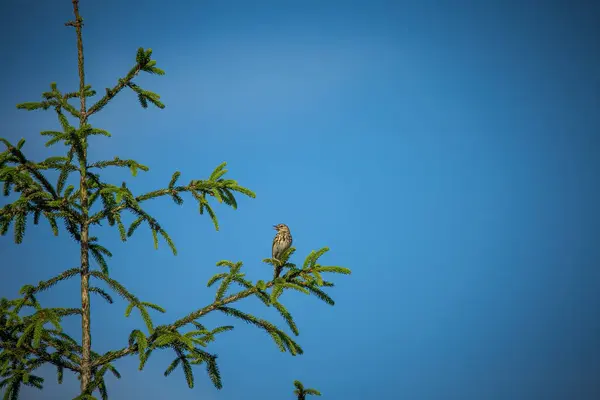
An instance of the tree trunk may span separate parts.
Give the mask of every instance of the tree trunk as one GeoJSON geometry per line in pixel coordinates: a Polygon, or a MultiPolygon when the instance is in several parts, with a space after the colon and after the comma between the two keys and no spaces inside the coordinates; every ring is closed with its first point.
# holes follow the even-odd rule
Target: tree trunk
{"type": "MultiPolygon", "coordinates": [[[[81,300],[82,322],[82,344],[81,373],[81,393],[85,392],[91,381],[91,320],[89,290],[89,218],[87,184],[86,178],[87,172],[87,152],[86,137],[82,136],[81,143],[83,150],[80,160],[80,200],[82,211],[82,219],[80,227],[81,263],[81,300]]],[[[72,24],[76,30],[77,39],[78,59],[80,110],[80,129],[87,123],[85,88],[84,61],[82,35],[82,30],[83,20],[80,16],[78,6],[79,0],[72,0],[75,18],[75,20],[72,24]]]]}
{"type": "MultiPolygon", "coordinates": [[[[91,348],[90,304],[89,293],[89,261],[88,226],[82,223],[81,230],[81,300],[82,322],[82,349],[81,372],[81,392],[85,391],[91,379],[91,362],[90,358],[91,348]]],[[[82,176],[82,180],[86,179],[82,176]]]]}

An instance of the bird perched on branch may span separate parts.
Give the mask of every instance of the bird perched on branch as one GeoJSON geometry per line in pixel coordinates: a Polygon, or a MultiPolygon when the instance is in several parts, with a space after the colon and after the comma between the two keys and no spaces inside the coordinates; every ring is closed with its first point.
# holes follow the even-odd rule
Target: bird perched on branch
{"type": "MultiPolygon", "coordinates": [[[[274,229],[278,231],[274,238],[272,248],[272,258],[276,259],[279,261],[282,254],[288,249],[289,249],[292,243],[292,237],[288,226],[284,224],[279,224],[274,226],[274,229]]],[[[274,278],[278,278],[283,268],[282,264],[275,267],[275,273],[274,278]]]]}

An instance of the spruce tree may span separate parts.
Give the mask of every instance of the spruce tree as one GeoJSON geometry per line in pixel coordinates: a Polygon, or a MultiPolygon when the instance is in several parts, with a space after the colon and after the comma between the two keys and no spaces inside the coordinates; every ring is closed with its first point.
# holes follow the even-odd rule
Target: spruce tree
{"type": "MultiPolygon", "coordinates": [[[[88,137],[95,135],[110,137],[109,131],[91,126],[90,117],[99,112],[124,89],[133,89],[144,109],[150,104],[164,109],[159,95],[138,86],[133,80],[141,73],[164,75],[153,58],[151,49],[138,49],[133,68],[93,103],[96,93],[85,80],[82,33],[83,19],[79,13],[78,0],[72,0],[75,19],[64,24],[75,29],[77,43],[79,86],[77,91],[62,93],[54,82],[40,101],[18,104],[17,108],[25,110],[53,110],[58,118],[60,129],[40,132],[47,138],[46,146],[64,144],[67,153],[40,161],[31,160],[24,152],[25,139],[14,144],[0,137],[5,149],[0,155],[0,180],[3,184],[3,195],[13,199],[0,209],[0,232],[5,236],[12,225],[15,243],[22,243],[29,218],[37,225],[41,219],[47,220],[54,235],[59,235],[59,221],[79,247],[80,266],[59,273],[50,279],[22,287],[17,298],[11,300],[3,298],[0,302],[0,387],[6,399],[17,399],[22,385],[43,389],[43,378],[34,374],[43,364],[55,366],[59,384],[65,370],[76,374],[80,382],[80,393],[75,399],[109,398],[104,376],[109,372],[119,378],[115,363],[123,357],[137,356],[141,371],[155,350],[173,351],[174,359],[165,371],[166,376],[180,366],[190,389],[194,384],[193,367],[202,365],[216,388],[223,387],[215,356],[207,347],[220,333],[231,330],[233,326],[206,327],[201,318],[210,313],[219,312],[253,325],[269,334],[280,351],[296,355],[303,353],[303,349],[289,334],[271,322],[254,316],[234,307],[234,303],[249,297],[256,297],[267,307],[275,307],[294,335],[298,336],[298,330],[291,315],[281,301],[283,291],[292,290],[314,296],[332,306],[334,302],[325,290],[335,285],[324,277],[325,273],[350,274],[347,268],[320,265],[319,259],[329,248],[312,251],[300,267],[290,261],[295,250],[292,246],[280,259],[265,259],[261,261],[284,271],[277,279],[253,282],[245,278],[242,262],[220,261],[216,265],[223,270],[209,280],[208,287],[216,286],[216,296],[211,304],[200,306],[169,324],[154,326],[152,312],[165,313],[162,307],[137,297],[127,289],[125,284],[110,278],[108,260],[112,254],[93,234],[94,228],[103,223],[115,228],[121,240],[126,241],[142,224],[151,230],[155,249],[161,237],[176,255],[175,245],[161,223],[144,209],[144,203],[168,195],[177,204],[182,204],[184,195],[190,195],[198,204],[200,214],[207,214],[218,230],[218,221],[213,206],[219,204],[237,208],[236,193],[253,198],[255,194],[232,179],[225,178],[225,162],[216,167],[207,179],[195,179],[186,184],[177,184],[181,172],[175,172],[166,187],[142,194],[134,194],[124,182],[118,185],[105,181],[99,172],[108,167],[129,168],[133,176],[149,169],[135,160],[119,159],[93,161],[88,158],[88,137]],[[130,332],[127,346],[100,354],[92,349],[92,294],[97,295],[93,301],[111,301],[115,293],[127,301],[126,316],[136,309],[146,325],[130,332]],[[80,308],[49,308],[42,305],[36,295],[70,279],[80,279],[80,308]],[[62,329],[61,321],[68,317],[81,319],[82,341],[78,342],[62,329]],[[124,213],[132,213],[135,219],[128,228],[124,226],[124,213]],[[54,170],[59,175],[55,183],[48,177],[54,170]],[[96,285],[104,283],[113,292],[107,292],[96,285]],[[72,176],[78,184],[67,184],[72,176]],[[78,99],[78,106],[71,104],[78,99]]],[[[296,387],[305,395],[319,393],[296,382],[296,387]]],[[[10,263],[3,258],[2,266],[7,269],[10,263]]]]}

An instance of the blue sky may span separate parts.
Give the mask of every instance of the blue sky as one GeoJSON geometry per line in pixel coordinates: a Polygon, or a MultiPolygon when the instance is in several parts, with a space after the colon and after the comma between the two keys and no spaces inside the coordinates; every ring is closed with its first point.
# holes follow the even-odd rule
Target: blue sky
{"type": "MultiPolygon", "coordinates": [[[[150,232],[142,229],[126,245],[119,242],[117,232],[102,228],[95,232],[112,252],[111,274],[142,299],[158,303],[168,310],[155,321],[163,324],[211,301],[215,291],[204,286],[219,259],[243,260],[250,279],[267,278],[269,270],[260,260],[269,256],[274,223],[286,222],[293,232],[298,261],[314,248],[331,247],[322,262],[350,267],[354,275],[336,280],[334,308],[312,299],[290,294],[286,302],[297,321],[305,354],[296,358],[278,351],[265,333],[233,321],[237,329],[224,335],[209,349],[218,354],[225,388],[217,392],[201,368],[196,371],[196,387],[189,391],[181,371],[162,377],[172,354],[155,354],[141,373],[134,358],[119,362],[122,380],[108,379],[111,398],[238,400],[242,398],[291,399],[294,378],[322,391],[325,399],[490,399],[600,399],[600,245],[600,176],[600,41],[598,4],[582,2],[420,1],[286,1],[123,2],[82,0],[87,79],[100,94],[133,65],[137,47],[151,48],[166,77],[141,76],[138,84],[161,95],[167,109],[141,109],[133,93],[124,93],[90,121],[114,136],[92,140],[91,158],[134,158],[152,169],[134,179],[127,172],[106,171],[116,184],[124,180],[138,193],[165,186],[176,169],[182,171],[182,182],[205,177],[222,161],[229,162],[230,176],[257,193],[256,200],[241,199],[238,211],[217,207],[222,229],[216,233],[207,217],[199,216],[191,197],[180,208],[166,198],[147,205],[177,243],[180,255],[173,257],[164,244],[154,252],[150,232]]],[[[61,90],[74,90],[77,86],[75,35],[62,24],[73,17],[69,1],[3,3],[1,15],[0,135],[12,141],[27,137],[26,153],[37,160],[60,150],[44,148],[38,132],[59,127],[53,113],[16,111],[15,103],[37,100],[54,80],[61,90]]],[[[77,249],[64,233],[56,239],[45,224],[29,228],[23,245],[15,246],[10,235],[0,239],[4,261],[0,296],[14,297],[22,285],[48,278],[77,264],[77,249]]],[[[142,325],[137,315],[125,320],[123,301],[109,306],[93,298],[93,345],[100,352],[125,345],[130,330],[142,325]]],[[[54,372],[47,368],[45,399],[63,399],[76,394],[78,383],[72,376],[57,386],[54,372]]],[[[77,282],[70,282],[40,298],[51,306],[77,306],[77,282]]],[[[279,322],[278,315],[249,300],[238,307],[279,322]]],[[[227,324],[228,318],[208,316],[207,324],[227,324]]],[[[42,398],[40,392],[24,391],[23,399],[42,398]]],[[[64,322],[78,338],[77,321],[64,322]]]]}

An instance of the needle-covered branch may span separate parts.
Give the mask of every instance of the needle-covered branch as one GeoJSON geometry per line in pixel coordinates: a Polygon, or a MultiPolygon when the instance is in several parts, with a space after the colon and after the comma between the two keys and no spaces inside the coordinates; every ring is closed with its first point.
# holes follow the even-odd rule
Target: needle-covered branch
{"type": "MultiPolygon", "coordinates": [[[[229,305],[251,296],[256,296],[267,306],[273,306],[284,319],[293,333],[299,335],[298,329],[290,313],[279,300],[284,290],[293,290],[306,294],[315,294],[320,299],[331,305],[334,301],[320,288],[334,285],[322,279],[322,273],[350,274],[350,269],[334,266],[323,266],[318,263],[319,259],[329,248],[311,252],[307,257],[301,269],[289,262],[290,256],[296,251],[292,247],[282,255],[281,260],[265,259],[266,264],[273,266],[279,263],[287,270],[284,276],[268,282],[260,280],[254,284],[246,279],[241,270],[243,266],[242,262],[221,261],[217,263],[217,267],[226,267],[230,271],[216,274],[208,282],[209,287],[219,282],[214,302],[187,315],[166,326],[159,326],[148,336],[139,330],[135,330],[131,333],[128,346],[120,350],[109,352],[95,360],[94,366],[101,366],[128,355],[138,354],[140,361],[140,370],[144,367],[150,355],[157,349],[174,348],[177,355],[164,374],[169,375],[176,367],[181,366],[189,386],[193,387],[193,376],[189,366],[206,362],[208,374],[215,386],[220,389],[221,382],[216,365],[216,357],[210,357],[206,354],[198,355],[199,347],[204,347],[214,339],[215,331],[210,332],[197,321],[215,310],[265,330],[282,352],[288,351],[293,355],[302,354],[303,350],[291,337],[271,322],[251,315],[229,305]],[[233,282],[245,289],[230,295],[226,294],[233,282]],[[197,329],[184,334],[179,330],[190,325],[197,329]]],[[[220,327],[219,332],[231,329],[233,327],[220,327]]],[[[133,307],[131,302],[127,312],[133,307]]]]}
{"type": "Polygon", "coordinates": [[[87,117],[99,111],[126,86],[129,87],[138,94],[138,98],[142,107],[147,108],[147,102],[149,101],[161,109],[165,107],[159,100],[160,96],[155,93],[143,90],[131,81],[138,75],[141,70],[151,74],[162,75],[166,73],[161,69],[156,67],[156,61],[151,59],[152,51],[151,49],[144,50],[143,48],[139,48],[136,57],[136,64],[128,73],[124,78],[119,79],[117,84],[112,88],[107,88],[106,93],[100,100],[88,109],[87,117]]]}
{"type": "MultiPolygon", "coordinates": [[[[43,100],[40,102],[29,102],[18,104],[16,108],[31,111],[41,109],[46,110],[51,107],[54,107],[57,112],[64,108],[66,110],[74,117],[79,119],[81,116],[80,112],[67,101],[80,95],[78,92],[74,92],[62,94],[57,88],[57,84],[53,82],[51,85],[51,91],[42,93],[43,100]]],[[[95,91],[92,90],[90,85],[86,85],[84,89],[84,95],[87,97],[91,97],[95,95],[95,91]]]]}
{"type": "Polygon", "coordinates": [[[27,291],[26,300],[7,300],[3,298],[0,302],[0,350],[0,375],[4,377],[10,376],[17,377],[24,371],[28,374],[46,362],[54,365],[61,370],[65,368],[79,373],[78,363],[79,359],[74,353],[76,342],[62,332],[60,324],[62,317],[79,313],[79,309],[71,309],[41,308],[35,297],[31,296],[29,288],[25,287],[27,291]],[[34,314],[22,318],[19,314],[22,307],[31,307],[37,309],[34,314]],[[45,327],[46,322],[52,324],[54,329],[45,327]],[[49,348],[55,351],[49,352],[49,348]]]}
{"type": "Polygon", "coordinates": [[[0,208],[0,234],[6,234],[10,225],[14,220],[15,242],[22,243],[28,215],[33,215],[34,224],[38,224],[39,220],[42,215],[48,220],[55,235],[58,234],[56,219],[60,218],[64,220],[70,233],[77,237],[76,225],[82,222],[81,208],[75,201],[72,188],[61,195],[61,188],[56,189],[40,171],[50,169],[58,171],[72,171],[77,170],[67,157],[50,157],[39,163],[32,162],[25,157],[21,150],[25,142],[22,138],[15,147],[5,139],[0,138],[0,142],[6,146],[6,151],[0,154],[0,180],[3,184],[3,196],[9,196],[13,190],[20,193],[19,199],[0,208]]]}
{"type": "Polygon", "coordinates": [[[37,286],[26,285],[22,287],[20,291],[22,294],[26,293],[33,294],[50,289],[52,287],[58,283],[66,280],[75,276],[80,273],[80,268],[72,268],[48,280],[44,281],[40,281],[37,286]]]}
{"type": "Polygon", "coordinates": [[[305,400],[307,395],[310,395],[321,396],[321,394],[318,390],[311,388],[305,388],[303,384],[299,381],[295,379],[294,384],[295,388],[294,393],[297,397],[298,400],[305,400]]]}
{"type": "MultiPolygon", "coordinates": [[[[228,171],[225,169],[226,163],[222,163],[213,171],[207,180],[193,180],[186,186],[175,186],[181,173],[175,172],[169,184],[166,188],[149,192],[136,197],[125,184],[118,186],[100,182],[95,188],[97,195],[92,194],[92,202],[98,197],[102,199],[103,209],[92,215],[89,220],[90,224],[98,223],[106,218],[111,226],[117,223],[122,241],[130,237],[143,222],[149,226],[153,235],[155,249],[158,247],[158,234],[164,238],[174,254],[177,253],[174,243],[158,221],[141,207],[141,203],[148,200],[166,196],[170,196],[177,205],[184,203],[181,194],[188,192],[198,202],[200,215],[207,211],[216,229],[219,228],[217,217],[206,196],[210,196],[216,199],[218,203],[223,203],[235,209],[237,208],[237,202],[233,192],[241,193],[254,199],[255,195],[251,190],[239,185],[236,180],[223,179],[223,175],[228,171]],[[126,231],[121,221],[120,212],[129,211],[137,217],[126,231]]],[[[95,163],[91,165],[101,168],[108,165],[132,168],[132,174],[136,168],[147,170],[147,168],[130,160],[121,160],[116,158],[115,160],[95,163]]]]}

